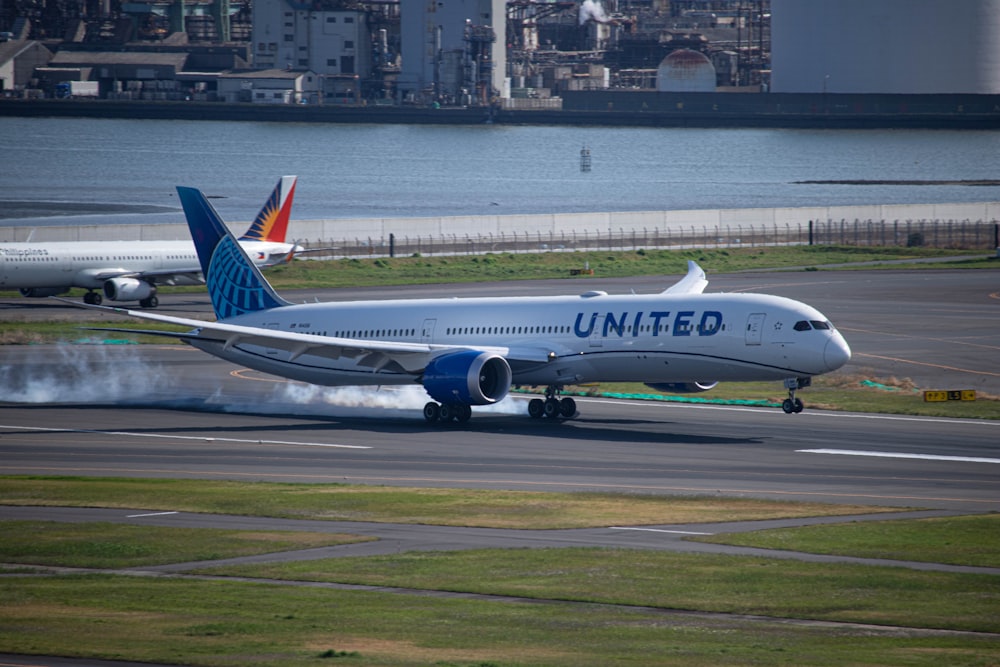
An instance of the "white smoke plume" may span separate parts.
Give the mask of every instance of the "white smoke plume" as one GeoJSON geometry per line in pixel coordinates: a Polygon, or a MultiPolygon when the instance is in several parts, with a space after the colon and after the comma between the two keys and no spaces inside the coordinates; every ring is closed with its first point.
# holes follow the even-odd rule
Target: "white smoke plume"
{"type": "MultiPolygon", "coordinates": [[[[202,391],[184,384],[159,365],[142,356],[139,349],[130,345],[96,345],[62,344],[50,346],[40,346],[15,362],[5,362],[0,353],[0,401],[37,404],[79,403],[96,404],[134,404],[204,409],[239,414],[277,414],[285,416],[323,416],[422,419],[422,408],[430,399],[420,385],[325,387],[275,378],[267,384],[247,380],[245,391],[219,388],[202,391]],[[261,392],[260,386],[272,387],[261,392]]],[[[526,400],[508,396],[497,404],[474,407],[474,415],[484,413],[526,415],[526,400]]]]}
{"type": "Polygon", "coordinates": [[[599,23],[606,23],[610,21],[602,6],[598,0],[584,0],[579,9],[579,25],[583,25],[589,20],[593,20],[599,23]]]}
{"type": "MultiPolygon", "coordinates": [[[[431,399],[421,386],[415,385],[327,387],[296,382],[283,382],[276,385],[270,399],[253,408],[258,413],[302,414],[336,416],[394,417],[421,418],[423,406],[431,399]]],[[[473,407],[474,413],[513,414],[526,414],[526,403],[508,396],[497,404],[473,407]]]]}
{"type": "Polygon", "coordinates": [[[171,382],[158,366],[140,357],[135,347],[128,345],[95,345],[59,344],[30,350],[26,358],[19,359],[17,363],[0,363],[0,400],[18,403],[96,403],[100,404],[145,401],[154,396],[171,395],[171,382]]]}

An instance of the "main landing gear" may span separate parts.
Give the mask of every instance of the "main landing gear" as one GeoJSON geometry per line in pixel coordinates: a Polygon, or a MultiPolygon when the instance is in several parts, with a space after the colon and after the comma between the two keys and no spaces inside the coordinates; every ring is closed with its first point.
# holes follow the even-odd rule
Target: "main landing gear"
{"type": "Polygon", "coordinates": [[[83,297],[84,303],[91,305],[101,305],[103,298],[101,294],[93,291],[88,291],[83,297]]]}
{"type": "Polygon", "coordinates": [[[563,390],[561,386],[552,385],[547,387],[545,393],[546,399],[535,398],[529,401],[528,410],[529,416],[534,419],[545,417],[550,419],[563,418],[572,418],[577,412],[575,400],[570,397],[559,398],[559,393],[563,390]]]}
{"type": "Polygon", "coordinates": [[[433,401],[426,403],[423,409],[423,414],[426,420],[431,423],[439,421],[445,423],[452,421],[456,421],[460,423],[466,423],[471,417],[471,406],[462,404],[439,404],[433,401]]]}
{"type": "Polygon", "coordinates": [[[782,403],[782,409],[786,414],[799,413],[803,411],[804,405],[802,401],[795,396],[796,389],[807,387],[811,385],[811,378],[806,377],[804,378],[789,378],[784,381],[784,386],[788,389],[789,395],[782,403]]]}

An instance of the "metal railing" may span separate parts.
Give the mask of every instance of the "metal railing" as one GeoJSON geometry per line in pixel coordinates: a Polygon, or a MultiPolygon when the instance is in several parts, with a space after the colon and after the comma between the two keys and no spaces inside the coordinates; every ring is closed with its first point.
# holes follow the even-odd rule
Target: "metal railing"
{"type": "Polygon", "coordinates": [[[786,245],[828,245],[902,247],[924,247],[978,250],[991,250],[1000,247],[1000,225],[997,221],[945,220],[852,220],[825,220],[795,224],[698,226],[655,229],[582,230],[565,232],[534,232],[473,235],[448,234],[435,236],[411,236],[393,234],[378,238],[328,240],[322,239],[298,241],[307,250],[328,249],[329,257],[362,257],[454,255],[471,255],[493,253],[565,252],[595,250],[606,251],[633,251],[645,249],[729,248],[786,245]]]}

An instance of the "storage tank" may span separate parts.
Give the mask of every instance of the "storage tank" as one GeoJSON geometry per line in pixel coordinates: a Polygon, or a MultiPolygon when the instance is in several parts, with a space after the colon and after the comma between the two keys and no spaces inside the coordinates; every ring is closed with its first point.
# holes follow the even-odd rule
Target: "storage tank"
{"type": "Polygon", "coordinates": [[[657,90],[667,92],[714,92],[716,87],[716,74],[715,69],[709,58],[700,52],[684,49],[679,49],[668,54],[659,65],[657,73],[657,90]]]}
{"type": "Polygon", "coordinates": [[[772,90],[776,92],[883,93],[916,94],[1000,94],[1000,0],[772,0],[772,90]]]}

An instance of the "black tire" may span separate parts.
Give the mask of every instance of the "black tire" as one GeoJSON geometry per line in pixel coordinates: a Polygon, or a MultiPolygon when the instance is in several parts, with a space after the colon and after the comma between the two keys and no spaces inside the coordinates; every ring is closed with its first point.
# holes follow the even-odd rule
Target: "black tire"
{"type": "Polygon", "coordinates": [[[528,406],[528,413],[530,417],[534,419],[541,418],[544,413],[544,400],[537,398],[530,400],[528,406]]]}
{"type": "Polygon", "coordinates": [[[795,410],[795,406],[791,398],[786,398],[782,403],[782,410],[787,414],[792,414],[795,410]]]}
{"type": "Polygon", "coordinates": [[[560,407],[559,411],[561,416],[565,418],[571,418],[576,414],[577,410],[575,400],[571,397],[563,397],[560,402],[560,407]]]}
{"type": "Polygon", "coordinates": [[[794,413],[800,413],[804,410],[804,405],[801,399],[795,398],[793,404],[793,409],[794,413]]]}
{"type": "Polygon", "coordinates": [[[424,418],[429,422],[435,422],[439,420],[440,416],[440,407],[437,403],[432,401],[425,404],[423,411],[424,418]]]}
{"type": "Polygon", "coordinates": [[[549,398],[544,401],[544,406],[543,410],[545,417],[553,419],[558,417],[560,412],[560,407],[559,400],[555,398],[549,398]]]}
{"type": "Polygon", "coordinates": [[[459,405],[455,406],[456,412],[455,418],[457,422],[461,423],[465,423],[469,421],[471,417],[472,413],[471,406],[467,405],[459,405]]]}

